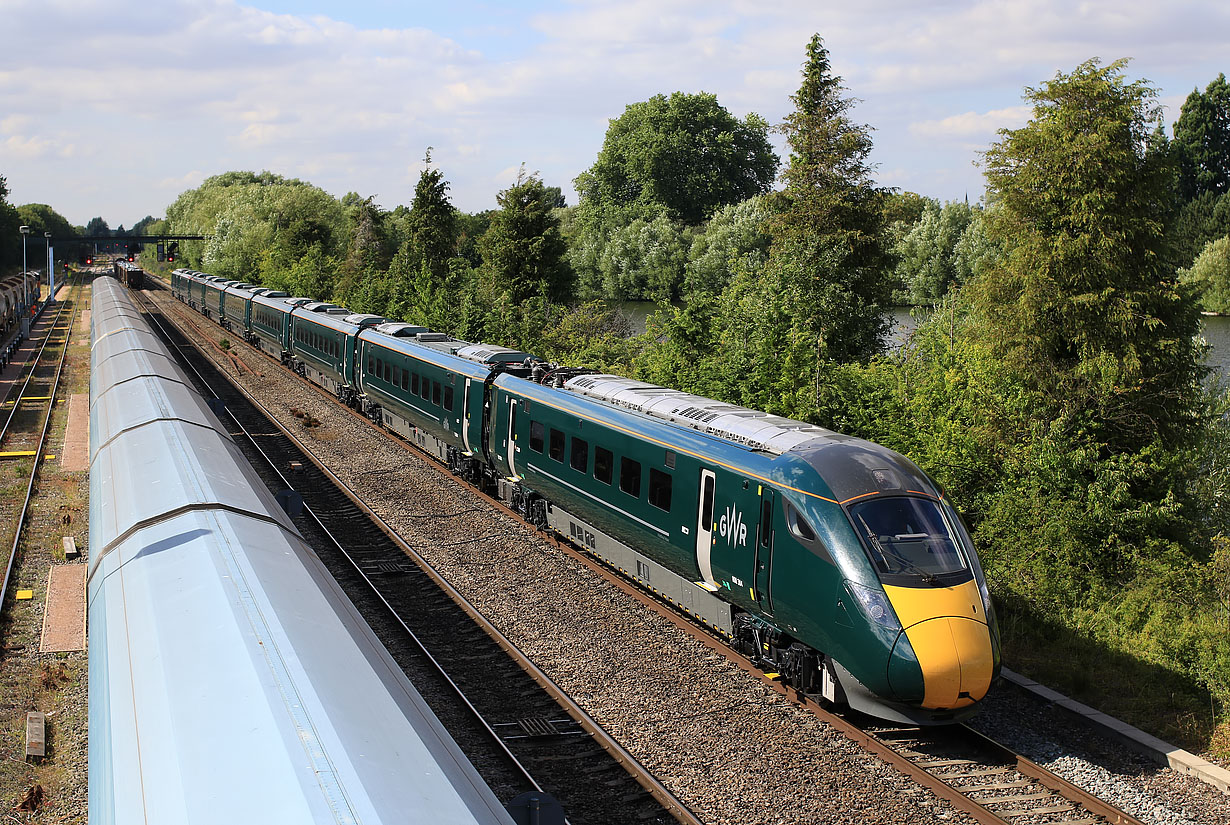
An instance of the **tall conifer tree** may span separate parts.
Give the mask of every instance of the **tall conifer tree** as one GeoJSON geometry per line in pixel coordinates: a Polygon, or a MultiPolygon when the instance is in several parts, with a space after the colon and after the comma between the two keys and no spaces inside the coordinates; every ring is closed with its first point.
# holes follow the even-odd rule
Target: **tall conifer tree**
{"type": "Polygon", "coordinates": [[[782,175],[786,185],[778,200],[776,213],[770,224],[773,239],[768,266],[771,274],[781,279],[802,324],[816,342],[820,361],[865,359],[879,350],[886,323],[881,311],[890,296],[888,260],[881,242],[885,191],[873,183],[868,159],[872,146],[868,127],[853,123],[848,115],[855,101],[842,95],[841,77],[833,76],[828,54],[818,33],[809,41],[801,88],[792,98],[796,108],[779,128],[792,148],[788,167],[782,175]]]}

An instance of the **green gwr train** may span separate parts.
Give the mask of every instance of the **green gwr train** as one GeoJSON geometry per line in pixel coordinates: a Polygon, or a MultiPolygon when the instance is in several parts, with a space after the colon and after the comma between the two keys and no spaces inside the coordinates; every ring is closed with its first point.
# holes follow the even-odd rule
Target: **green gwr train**
{"type": "MultiPolygon", "coordinates": [[[[556,531],[731,640],[738,649],[797,689],[890,720],[918,724],[955,722],[973,712],[999,671],[999,640],[991,601],[977,555],[958,514],[933,481],[908,459],[879,445],[800,422],[633,380],[552,365],[518,351],[460,341],[418,327],[292,299],[256,297],[249,319],[257,344],[346,402],[411,440],[470,482],[497,494],[535,526],[556,531]]],[[[200,294],[199,274],[177,270],[172,289],[185,302],[200,294]]],[[[204,309],[226,304],[205,300],[204,309]]]]}

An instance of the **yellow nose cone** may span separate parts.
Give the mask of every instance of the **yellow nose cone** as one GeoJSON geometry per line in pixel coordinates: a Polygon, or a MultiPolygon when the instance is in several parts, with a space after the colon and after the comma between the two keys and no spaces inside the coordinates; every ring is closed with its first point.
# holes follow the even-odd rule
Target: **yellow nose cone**
{"type": "Polygon", "coordinates": [[[932,709],[965,707],[983,698],[989,688],[993,666],[989,634],[986,625],[971,620],[945,617],[922,622],[908,629],[906,635],[915,651],[923,674],[925,692],[923,706],[932,709]]]}
{"type": "Polygon", "coordinates": [[[922,671],[924,683],[923,707],[931,709],[953,709],[967,706],[983,698],[989,688],[994,666],[991,640],[976,584],[972,581],[950,588],[909,588],[885,586],[885,590],[898,615],[922,671]]]}

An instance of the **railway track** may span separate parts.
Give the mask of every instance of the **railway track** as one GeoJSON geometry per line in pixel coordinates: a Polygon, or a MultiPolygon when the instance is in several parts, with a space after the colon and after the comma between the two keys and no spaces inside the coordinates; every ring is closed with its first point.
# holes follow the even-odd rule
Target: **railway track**
{"type": "MultiPolygon", "coordinates": [[[[788,688],[758,668],[711,633],[665,605],[594,557],[557,536],[550,536],[561,550],[602,575],[610,582],[761,681],[775,691],[789,698],[978,822],[999,825],[1024,825],[1085,825],[1107,822],[1117,825],[1140,825],[1139,820],[1092,796],[1066,780],[962,725],[944,729],[888,728],[850,714],[839,714],[788,688]]],[[[374,428],[388,439],[406,447],[408,443],[383,429],[374,428]]],[[[498,500],[487,498],[493,505],[511,514],[498,500]]],[[[303,382],[317,392],[328,396],[314,384],[303,382]]],[[[364,417],[338,405],[357,419],[364,417]]]]}
{"type": "Polygon", "coordinates": [[[13,534],[0,587],[0,611],[8,604],[8,589],[26,522],[30,503],[35,493],[39,468],[43,460],[53,411],[68,350],[68,342],[80,303],[81,281],[78,275],[73,286],[73,298],[58,305],[19,388],[1,407],[4,422],[0,430],[0,460],[29,461],[29,471],[25,483],[24,495],[19,495],[20,505],[7,520],[12,524],[13,534]]]}
{"type": "MultiPolygon", "coordinates": [[[[1139,820],[1082,790],[1061,777],[964,725],[934,730],[914,728],[890,728],[868,725],[857,729],[884,750],[882,756],[932,789],[979,822],[997,825],[1024,823],[1053,823],[1057,825],[1094,825],[1099,822],[1117,825],[1142,825],[1139,820]]],[[[878,749],[868,741],[867,746],[878,749]]]]}
{"type": "MultiPolygon", "coordinates": [[[[696,818],[439,575],[419,554],[364,505],[288,431],[216,369],[148,299],[143,302],[148,317],[201,380],[203,391],[222,400],[226,416],[238,443],[250,443],[253,463],[274,492],[305,507],[295,522],[383,639],[390,640],[390,650],[501,799],[546,791],[558,799],[573,824],[617,821],[698,823],[696,818]]],[[[480,547],[483,535],[465,540],[480,547]]]]}

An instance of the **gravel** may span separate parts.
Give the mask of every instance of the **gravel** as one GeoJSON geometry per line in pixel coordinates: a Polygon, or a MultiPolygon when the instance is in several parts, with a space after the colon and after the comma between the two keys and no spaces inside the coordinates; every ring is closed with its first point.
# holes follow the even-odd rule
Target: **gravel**
{"type": "Polygon", "coordinates": [[[1209,784],[1167,768],[1161,768],[1150,758],[1102,734],[1074,718],[1068,711],[1035,698],[1006,684],[987,698],[982,712],[972,719],[970,725],[1091,793],[1151,825],[1223,825],[1230,822],[1230,797],[1209,784]]]}

